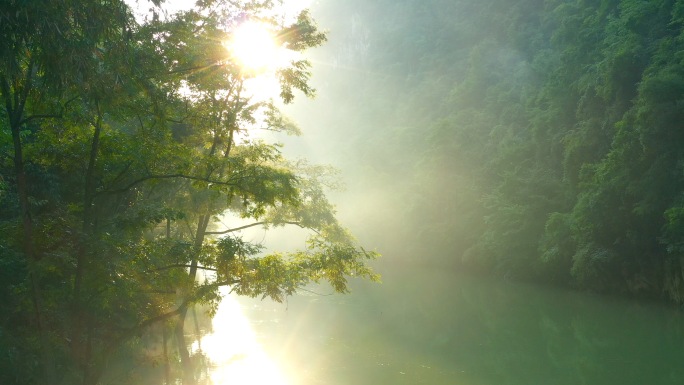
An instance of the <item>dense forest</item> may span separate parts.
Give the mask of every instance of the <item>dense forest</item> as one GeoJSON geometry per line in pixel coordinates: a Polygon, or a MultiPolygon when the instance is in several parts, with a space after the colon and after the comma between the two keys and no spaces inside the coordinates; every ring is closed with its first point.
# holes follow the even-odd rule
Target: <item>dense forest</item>
{"type": "Polygon", "coordinates": [[[360,175],[358,185],[382,187],[393,213],[377,212],[375,236],[384,237],[384,255],[402,254],[413,261],[478,270],[507,279],[527,279],[628,296],[663,298],[679,304],[684,303],[684,109],[684,28],[684,4],[680,1],[586,0],[374,1],[321,2],[316,10],[322,24],[330,29],[330,43],[317,53],[331,65],[321,69],[330,99],[339,101],[327,110],[341,122],[327,131],[353,158],[360,175]]]}
{"type": "MultiPolygon", "coordinates": [[[[157,0],[147,4],[152,12],[141,20],[124,1],[0,1],[0,297],[0,384],[195,383],[206,380],[206,363],[192,344],[204,312],[213,313],[225,292],[282,300],[310,282],[328,282],[336,292],[346,292],[348,276],[377,278],[364,263],[377,255],[362,248],[338,222],[325,193],[332,182],[328,168],[284,158],[280,145],[257,139],[256,130],[295,134],[299,130],[281,113],[275,102],[258,100],[250,93],[248,81],[258,74],[242,66],[225,45],[242,24],[252,20],[272,31],[279,45],[297,53],[319,45],[327,39],[306,10],[291,18],[281,17],[273,2],[246,2],[200,1],[194,9],[168,16],[157,0]],[[308,230],[309,240],[298,250],[278,253],[242,237],[239,230],[257,226],[269,228],[292,226],[308,230]]],[[[312,96],[309,62],[297,56],[276,71],[282,103],[290,103],[296,95],[312,96]]]]}
{"type": "Polygon", "coordinates": [[[255,129],[282,135],[299,133],[279,102],[255,100],[247,91],[250,74],[225,52],[231,29],[250,17],[269,23],[281,44],[297,52],[312,51],[311,62],[299,58],[277,72],[284,104],[319,91],[320,107],[309,117],[328,116],[319,150],[351,167],[350,196],[365,217],[360,236],[388,256],[388,265],[423,264],[442,269],[471,270],[505,280],[529,280],[618,295],[684,303],[684,0],[321,0],[290,21],[272,13],[273,1],[200,0],[194,10],[164,16],[164,1],[150,1],[151,14],[142,21],[124,1],[5,1],[0,4],[0,384],[194,383],[207,380],[202,355],[191,349],[192,329],[199,329],[203,312],[214,313],[226,288],[236,294],[281,300],[311,282],[328,281],[336,291],[347,292],[349,276],[377,278],[365,263],[378,255],[361,247],[339,222],[326,192],[336,184],[331,169],[287,158],[282,145],[258,139],[255,129]],[[241,237],[240,229],[302,227],[312,235],[300,251],[275,252],[241,237]]]}

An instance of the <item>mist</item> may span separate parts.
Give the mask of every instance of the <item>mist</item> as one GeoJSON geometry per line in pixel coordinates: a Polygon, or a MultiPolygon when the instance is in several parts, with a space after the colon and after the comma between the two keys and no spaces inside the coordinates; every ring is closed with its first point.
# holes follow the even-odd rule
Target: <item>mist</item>
{"type": "MultiPolygon", "coordinates": [[[[339,170],[344,189],[330,192],[341,220],[364,244],[381,252],[385,256],[378,266],[395,265],[399,261],[416,263],[435,262],[439,255],[450,252],[437,243],[430,244],[429,238],[447,236],[448,230],[440,229],[442,218],[434,217],[428,222],[424,221],[425,212],[434,212],[440,205],[449,206],[449,195],[466,194],[466,189],[442,177],[461,173],[463,167],[453,162],[436,165],[423,157],[434,141],[436,126],[447,116],[450,93],[467,70],[462,63],[467,61],[467,46],[459,47],[459,36],[448,31],[430,29],[431,20],[429,15],[417,20],[414,9],[423,8],[426,14],[438,5],[361,3],[321,2],[312,5],[311,11],[321,27],[328,31],[328,42],[307,55],[313,63],[313,85],[318,91],[314,99],[301,98],[284,109],[302,128],[303,136],[281,139],[285,144],[284,151],[288,156],[305,158],[315,163],[329,164],[339,170]],[[442,48],[447,42],[454,50],[446,53],[442,48]],[[461,69],[453,58],[460,60],[461,69]],[[435,198],[445,199],[439,203],[435,198]]],[[[459,8],[451,5],[449,10],[458,16],[459,8]]]]}
{"type": "MultiPolygon", "coordinates": [[[[317,97],[285,108],[302,127],[304,136],[286,140],[285,153],[338,167],[346,189],[331,194],[342,222],[368,247],[373,247],[384,256],[373,265],[384,276],[382,285],[357,284],[334,324],[345,332],[320,334],[345,339],[354,352],[363,351],[371,339],[377,356],[363,357],[382,368],[337,371],[333,363],[319,369],[329,383],[436,383],[471,384],[590,383],[613,384],[652,382],[675,383],[683,375],[666,356],[646,364],[644,352],[655,348],[624,337],[632,333],[658,338],[681,335],[669,315],[655,316],[653,330],[639,324],[614,326],[616,335],[601,321],[619,314],[632,320],[653,316],[659,311],[649,301],[679,302],[656,267],[670,253],[652,234],[664,226],[662,206],[652,214],[623,214],[633,208],[612,206],[603,199],[668,201],[673,181],[664,191],[653,185],[639,187],[644,196],[631,190],[605,190],[601,183],[617,183],[607,173],[633,168],[626,159],[615,161],[621,141],[607,139],[635,121],[628,117],[640,102],[627,101],[639,93],[638,69],[620,67],[610,52],[594,53],[583,43],[572,40],[581,27],[565,25],[574,17],[596,13],[608,24],[611,17],[627,17],[625,11],[564,6],[563,2],[431,1],[320,1],[312,4],[312,13],[328,34],[329,42],[311,53],[317,97]],[[636,236],[628,229],[641,219],[652,227],[636,236]],[[611,309],[602,316],[596,311],[604,305],[611,309]],[[629,362],[644,362],[631,370],[629,362]]],[[[614,24],[603,33],[607,42],[619,39],[614,24]]],[[[644,70],[649,62],[634,52],[636,66],[644,70]]],[[[315,322],[301,320],[307,332],[319,329],[315,322]]],[[[667,349],[679,358],[684,352],[679,344],[667,349]]],[[[338,362],[357,361],[343,355],[338,362]]]]}
{"type": "Polygon", "coordinates": [[[4,384],[378,385],[684,384],[684,150],[684,1],[438,0],[199,1],[194,7],[178,2],[82,2],[8,3],[0,7],[0,113],[0,382],[4,384]]]}

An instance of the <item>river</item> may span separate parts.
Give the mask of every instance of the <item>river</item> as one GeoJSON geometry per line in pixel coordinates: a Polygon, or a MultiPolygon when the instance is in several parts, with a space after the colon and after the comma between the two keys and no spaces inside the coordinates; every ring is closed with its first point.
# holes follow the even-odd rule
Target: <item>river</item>
{"type": "Polygon", "coordinates": [[[228,297],[219,309],[213,328],[214,333],[203,338],[203,350],[216,362],[212,374],[214,385],[323,385],[433,384],[476,385],[573,385],[684,384],[684,320],[681,311],[657,304],[626,300],[499,280],[471,277],[442,269],[406,268],[383,274],[383,284],[354,283],[354,292],[348,295],[330,295],[324,287],[292,297],[284,304],[249,299],[228,297]]]}

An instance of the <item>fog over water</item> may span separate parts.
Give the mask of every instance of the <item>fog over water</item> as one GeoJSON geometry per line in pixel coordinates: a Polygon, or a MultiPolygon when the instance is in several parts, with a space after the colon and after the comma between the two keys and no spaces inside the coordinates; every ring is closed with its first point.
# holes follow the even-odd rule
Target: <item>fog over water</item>
{"type": "Polygon", "coordinates": [[[662,384],[680,384],[684,374],[680,364],[684,356],[684,332],[681,315],[675,310],[652,305],[545,288],[451,273],[436,269],[425,268],[411,273],[388,273],[381,286],[356,285],[354,293],[346,296],[327,295],[322,287],[319,294],[305,293],[292,297],[284,304],[240,298],[241,316],[248,320],[249,330],[261,350],[250,356],[250,349],[241,346],[244,329],[234,328],[223,344],[244,349],[233,365],[239,367],[265,354],[269,361],[263,368],[268,374],[258,371],[245,384],[259,384],[258,379],[276,373],[291,384],[484,384],[601,384],[608,385],[653,383],[662,384]]]}
{"type": "MultiPolygon", "coordinates": [[[[424,224],[410,215],[417,203],[404,200],[408,192],[417,188],[432,189],[439,186],[417,186],[415,173],[448,171],[404,167],[419,143],[405,143],[403,160],[396,150],[399,133],[414,129],[413,140],[426,141],[433,126],[420,124],[420,112],[439,115],[440,104],[430,100],[412,106],[417,115],[411,118],[405,108],[408,102],[400,89],[409,81],[388,69],[370,67],[372,50],[384,50],[370,34],[372,18],[358,10],[322,1],[313,4],[313,13],[323,28],[329,29],[329,43],[310,54],[314,65],[313,83],[320,93],[315,100],[300,99],[285,109],[302,128],[303,137],[281,138],[285,154],[336,167],[346,189],[330,193],[341,220],[368,248],[376,249],[385,256],[373,264],[384,277],[381,285],[353,281],[351,295],[334,295],[325,287],[314,287],[279,304],[242,298],[238,300],[260,345],[292,384],[456,384],[470,385],[589,384],[616,385],[629,384],[678,384],[684,381],[684,322],[679,311],[659,305],[514,282],[506,276],[488,278],[461,273],[448,262],[462,257],[450,254],[428,241],[416,244],[424,224]],[[384,88],[378,89],[376,79],[383,78],[384,88]],[[383,143],[392,143],[393,150],[383,149],[383,143]]],[[[273,243],[290,246],[293,238],[285,232],[267,236],[273,243]]],[[[444,87],[435,87],[436,97],[445,96],[444,87]]],[[[411,33],[399,28],[396,33],[411,33]]]]}

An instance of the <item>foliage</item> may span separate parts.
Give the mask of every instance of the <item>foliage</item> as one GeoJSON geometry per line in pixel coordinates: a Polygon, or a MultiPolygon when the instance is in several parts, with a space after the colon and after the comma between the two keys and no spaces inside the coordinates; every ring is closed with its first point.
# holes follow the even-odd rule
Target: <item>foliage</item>
{"type": "MultiPolygon", "coordinates": [[[[0,82],[3,107],[0,128],[0,263],[2,267],[0,344],[4,349],[0,383],[107,383],[149,375],[147,369],[133,370],[125,364],[109,365],[113,356],[145,357],[143,339],[163,332],[165,353],[167,334],[173,326],[177,354],[154,359],[180,362],[183,383],[194,383],[196,372],[184,333],[186,313],[199,303],[214,311],[221,298],[219,289],[225,285],[238,294],[267,297],[281,301],[308,283],[328,280],[338,292],[347,292],[347,276],[378,278],[364,263],[378,255],[362,249],[335,219],[334,207],[324,198],[328,169],[289,162],[281,153],[279,145],[249,138],[248,129],[298,133],[298,129],[278,110],[275,102],[254,101],[245,83],[252,75],[238,66],[223,45],[239,22],[250,17],[269,22],[282,45],[299,52],[319,45],[326,40],[306,10],[293,20],[278,19],[271,3],[199,2],[196,8],[160,19],[158,7],[152,19],[137,23],[128,5],[122,1],[36,2],[9,2],[0,5],[0,82]],[[290,253],[264,252],[261,246],[242,240],[239,230],[250,226],[287,226],[306,228],[312,237],[303,250],[290,253]],[[225,215],[242,219],[247,225],[234,229],[217,228],[225,215]]],[[[297,91],[311,97],[315,90],[309,85],[310,63],[298,59],[278,71],[283,102],[291,103],[297,91]]]]}

